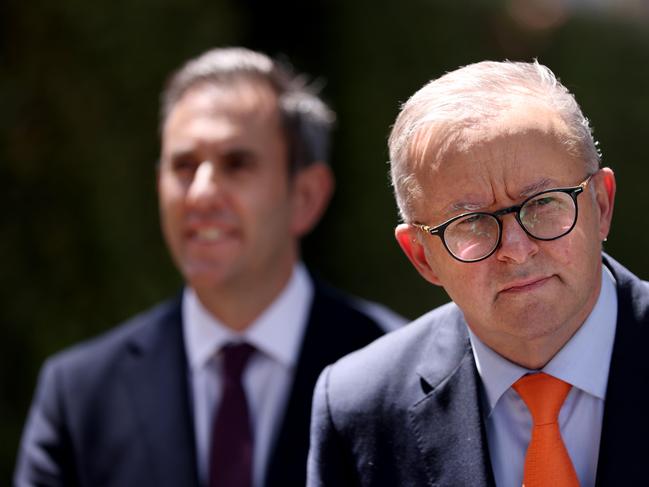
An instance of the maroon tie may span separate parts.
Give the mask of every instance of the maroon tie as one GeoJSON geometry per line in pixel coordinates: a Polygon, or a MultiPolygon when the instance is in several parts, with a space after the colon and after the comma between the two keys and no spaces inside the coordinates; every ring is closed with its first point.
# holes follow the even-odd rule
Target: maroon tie
{"type": "Polygon", "coordinates": [[[243,371],[249,358],[254,351],[254,347],[246,343],[242,343],[234,345],[227,345],[222,349],[223,361],[221,400],[217,408],[217,413],[214,419],[211,442],[209,487],[252,487],[252,465],[253,439],[247,402],[241,379],[243,371]]]}

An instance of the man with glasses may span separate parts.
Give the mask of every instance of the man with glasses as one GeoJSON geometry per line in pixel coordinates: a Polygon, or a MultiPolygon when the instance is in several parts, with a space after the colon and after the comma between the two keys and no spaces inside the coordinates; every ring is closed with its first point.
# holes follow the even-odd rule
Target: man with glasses
{"type": "Polygon", "coordinates": [[[616,185],[613,170],[603,167],[589,125],[574,98],[549,69],[537,63],[481,62],[453,71],[425,85],[404,104],[389,138],[392,182],[403,222],[396,227],[396,238],[411,263],[426,280],[445,289],[453,302],[432,311],[408,326],[335,363],[324,371],[315,390],[308,486],[347,486],[595,486],[639,485],[645,483],[649,432],[649,395],[646,391],[649,363],[644,357],[649,337],[649,286],[601,251],[611,225],[616,185]]]}

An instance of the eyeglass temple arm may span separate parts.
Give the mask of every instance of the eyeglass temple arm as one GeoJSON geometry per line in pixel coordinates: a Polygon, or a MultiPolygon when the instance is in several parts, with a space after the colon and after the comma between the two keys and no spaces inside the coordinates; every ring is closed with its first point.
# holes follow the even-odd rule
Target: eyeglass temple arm
{"type": "Polygon", "coordinates": [[[435,235],[439,234],[439,229],[433,228],[427,225],[418,223],[412,223],[412,225],[430,234],[431,235],[435,235]]]}

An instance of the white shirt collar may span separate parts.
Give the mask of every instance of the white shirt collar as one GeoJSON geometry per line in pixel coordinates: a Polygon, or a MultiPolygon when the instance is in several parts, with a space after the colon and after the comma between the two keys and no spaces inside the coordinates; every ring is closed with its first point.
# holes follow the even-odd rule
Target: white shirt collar
{"type": "Polygon", "coordinates": [[[298,262],[294,268],[288,283],[278,296],[255,320],[242,334],[234,332],[206,310],[193,289],[186,287],[183,293],[182,306],[183,332],[187,357],[192,370],[204,367],[217,350],[231,342],[245,341],[253,345],[260,352],[287,367],[293,366],[298,358],[299,349],[306,326],[313,296],[313,284],[304,265],[298,262]]]}
{"type": "MultiPolygon", "coordinates": [[[[615,279],[609,270],[603,265],[601,291],[595,306],[584,323],[574,335],[542,370],[548,374],[561,379],[586,392],[601,399],[605,397],[610,363],[615,333],[617,317],[617,296],[615,279]]],[[[531,371],[509,361],[485,345],[469,328],[469,333],[476,365],[484,386],[489,406],[488,415],[491,414],[501,396],[521,377],[531,371]]]]}

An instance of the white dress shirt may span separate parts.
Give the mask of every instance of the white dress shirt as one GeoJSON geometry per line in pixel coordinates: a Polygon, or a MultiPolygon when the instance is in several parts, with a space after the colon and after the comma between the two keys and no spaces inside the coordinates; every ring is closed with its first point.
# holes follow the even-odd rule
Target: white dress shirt
{"type": "Polygon", "coordinates": [[[266,466],[272,445],[281,423],[313,297],[313,284],[303,264],[297,264],[287,285],[276,300],[241,334],[237,334],[222,324],[204,308],[191,288],[185,288],[182,303],[183,331],[189,367],[194,416],[199,478],[206,485],[209,474],[209,454],[213,415],[221,394],[221,348],[228,343],[245,341],[257,348],[244,371],[243,381],[250,410],[254,439],[253,464],[253,486],[263,486],[266,466]]]}
{"type": "MultiPolygon", "coordinates": [[[[594,487],[596,474],[608,374],[616,327],[617,311],[617,297],[614,277],[604,266],[600,294],[591,314],[575,334],[541,371],[573,385],[562,407],[559,416],[559,423],[562,436],[582,487],[594,487]]],[[[522,485],[525,453],[531,437],[532,417],[524,402],[511,387],[519,378],[531,371],[512,363],[489,348],[474,334],[469,330],[475,360],[483,385],[482,389],[485,421],[490,457],[497,487],[518,487],[522,485]]]]}

